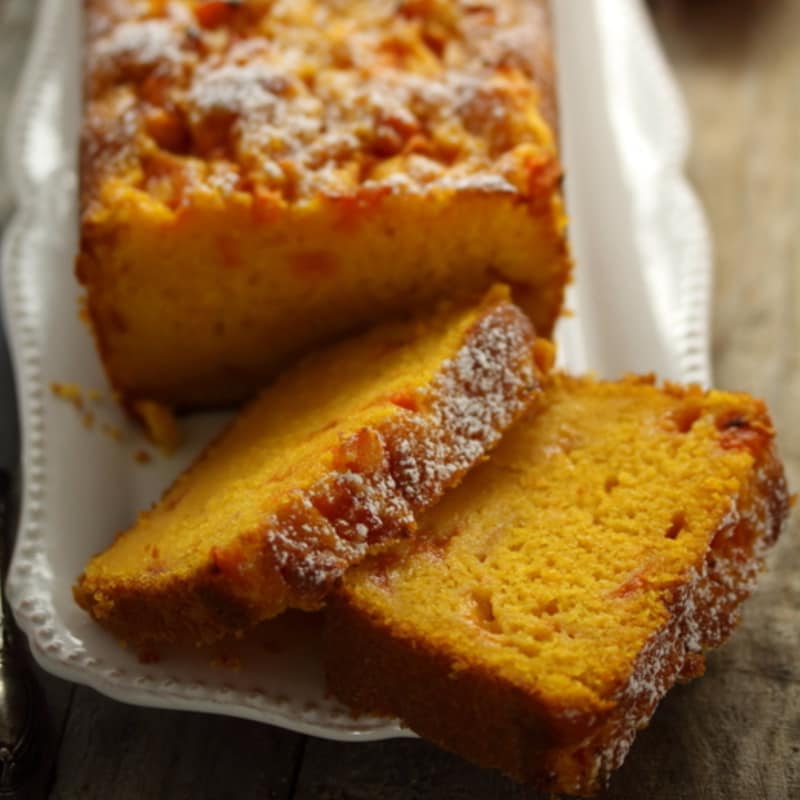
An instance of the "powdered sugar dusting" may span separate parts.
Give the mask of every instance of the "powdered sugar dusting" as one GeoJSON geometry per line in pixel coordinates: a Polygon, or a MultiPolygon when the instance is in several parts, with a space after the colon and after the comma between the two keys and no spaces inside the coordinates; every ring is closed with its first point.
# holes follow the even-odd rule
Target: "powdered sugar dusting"
{"type": "Polygon", "coordinates": [[[521,324],[521,312],[505,307],[518,318],[499,322],[497,314],[480,319],[470,339],[444,367],[433,389],[436,400],[426,420],[414,421],[414,430],[420,433],[412,438],[407,434],[398,436],[393,473],[411,505],[419,510],[440,495],[443,487],[451,485],[489,449],[498,442],[504,430],[518,417],[531,401],[537,382],[534,365],[530,356],[531,332],[527,324],[521,324]]]}
{"type": "Polygon", "coordinates": [[[210,185],[223,194],[227,194],[233,191],[237,188],[240,178],[238,172],[230,166],[221,161],[211,167],[207,179],[210,185]]]}
{"type": "Polygon", "coordinates": [[[90,103],[99,102],[122,81],[134,88],[147,109],[159,106],[189,124],[192,134],[181,140],[189,151],[171,152],[172,159],[228,157],[242,169],[243,186],[265,186],[296,203],[324,195],[351,195],[362,188],[419,194],[470,191],[527,195],[531,188],[525,177],[532,147],[542,159],[556,159],[552,138],[537,112],[539,101],[524,54],[545,22],[521,10],[519,2],[451,3],[445,12],[437,4],[401,3],[349,0],[295,4],[276,3],[253,12],[246,26],[233,6],[227,21],[204,27],[191,0],[173,0],[157,13],[143,8],[119,11],[93,12],[90,47],[90,103]],[[156,92],[146,84],[152,69],[171,76],[156,92]],[[230,117],[209,140],[207,127],[219,124],[219,117],[230,117]],[[280,173],[270,167],[276,157],[285,164],[280,173]]]}
{"type": "Polygon", "coordinates": [[[201,116],[219,112],[240,115],[254,115],[271,117],[280,97],[287,91],[290,80],[284,73],[264,63],[255,63],[246,64],[226,64],[214,69],[200,71],[197,76],[189,93],[189,101],[194,111],[201,116]]]}
{"type": "Polygon", "coordinates": [[[627,683],[619,693],[615,719],[580,745],[574,759],[581,765],[576,783],[562,787],[564,791],[579,794],[597,789],[621,765],[638,731],[647,725],[661,699],[676,680],[694,677],[702,668],[704,651],[720,645],[729,635],[738,621],[740,604],[753,591],[767,551],[777,538],[788,512],[788,491],[776,457],[773,452],[756,468],[752,481],[756,489],[743,505],[737,496],[717,528],[713,544],[700,564],[689,569],[686,578],[674,591],[668,604],[670,621],[650,639],[639,655],[627,683]]]}
{"type": "Polygon", "coordinates": [[[349,472],[328,476],[307,492],[296,492],[301,508],[301,519],[272,516],[268,529],[268,545],[293,598],[303,607],[320,603],[347,568],[363,559],[374,541],[388,536],[401,537],[414,527],[414,517],[411,509],[399,493],[388,469],[388,461],[385,457],[379,467],[368,474],[349,472]]]}
{"type": "Polygon", "coordinates": [[[95,42],[92,51],[94,69],[107,70],[111,68],[152,67],[179,59],[181,55],[180,44],[180,32],[170,20],[158,19],[149,19],[124,22],[112,28],[109,34],[95,42]]]}
{"type": "Polygon", "coordinates": [[[517,189],[509,180],[500,175],[484,174],[478,173],[473,175],[453,176],[443,178],[429,183],[432,188],[449,189],[455,191],[473,191],[495,193],[516,193],[517,189]]]}
{"type": "Polygon", "coordinates": [[[308,491],[295,493],[288,510],[269,518],[267,544],[294,601],[303,608],[319,604],[348,567],[359,562],[376,546],[408,536],[416,527],[415,514],[430,506],[491,448],[531,401],[537,382],[532,353],[533,331],[523,313],[503,302],[481,316],[452,359],[444,363],[429,392],[430,405],[420,412],[398,411],[395,421],[378,431],[358,432],[342,445],[347,449],[360,436],[372,436],[369,468],[356,472],[351,470],[326,476],[308,491]]]}

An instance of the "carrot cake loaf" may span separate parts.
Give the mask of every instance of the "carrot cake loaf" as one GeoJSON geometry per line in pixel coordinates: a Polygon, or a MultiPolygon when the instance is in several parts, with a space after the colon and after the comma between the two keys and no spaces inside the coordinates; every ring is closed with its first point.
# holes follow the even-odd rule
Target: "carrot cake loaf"
{"type": "Polygon", "coordinates": [[[773,428],[763,403],[744,395],[669,386],[658,390],[649,379],[628,379],[616,384],[554,376],[537,404],[509,431],[491,458],[422,518],[418,534],[351,569],[327,607],[326,655],[330,689],[355,710],[398,716],[419,734],[481,765],[495,767],[549,791],[582,795],[596,791],[622,762],[638,730],[647,724],[663,694],[675,683],[703,673],[705,651],[722,643],[737,621],[739,604],[752,590],[767,547],[775,541],[789,506],[783,471],[775,450],[773,428]]]}
{"type": "Polygon", "coordinates": [[[431,506],[495,445],[505,430],[537,396],[540,373],[548,369],[552,351],[547,341],[536,342],[529,319],[508,300],[508,291],[497,286],[476,307],[441,309],[431,319],[388,324],[307,357],[261,394],[140,519],[104,552],[91,560],[75,587],[75,599],[99,622],[122,639],[137,644],[164,641],[210,642],[228,633],[236,633],[289,607],[315,610],[344,571],[368,553],[415,531],[417,514],[431,506]]]}
{"type": "Polygon", "coordinates": [[[342,0],[250,0],[246,2],[185,0],[86,0],[85,114],[81,160],[81,236],[77,272],[87,291],[87,306],[99,350],[115,390],[133,411],[144,401],[183,408],[226,405],[250,396],[291,359],[337,337],[402,314],[419,312],[441,299],[473,299],[496,281],[508,283],[540,335],[548,336],[560,311],[569,269],[556,142],[553,64],[546,0],[342,0]]]}

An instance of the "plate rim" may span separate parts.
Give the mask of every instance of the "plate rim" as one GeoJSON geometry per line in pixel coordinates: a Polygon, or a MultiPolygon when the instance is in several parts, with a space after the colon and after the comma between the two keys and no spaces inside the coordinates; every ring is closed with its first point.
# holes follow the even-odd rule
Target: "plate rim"
{"type": "MultiPolygon", "coordinates": [[[[365,741],[416,736],[393,721],[362,718],[361,723],[342,712],[338,727],[335,716],[327,713],[323,724],[311,713],[261,693],[261,700],[248,699],[245,691],[203,686],[191,681],[168,681],[133,675],[106,665],[86,652],[76,658],[75,648],[68,658],[60,649],[51,618],[36,599],[36,562],[42,555],[42,535],[38,519],[45,497],[44,382],[40,364],[40,345],[29,313],[24,284],[23,253],[41,222],[36,181],[25,169],[28,133],[35,119],[45,76],[57,52],[59,23],[67,5],[60,0],[41,0],[31,45],[9,116],[5,153],[14,210],[3,237],[2,268],[3,318],[13,361],[20,423],[22,484],[20,521],[7,581],[9,600],[18,623],[28,637],[34,657],[43,669],[61,678],[86,685],[114,699],[138,705],[225,714],[268,723],[298,732],[341,741],[365,741]]],[[[617,10],[640,28],[655,54],[658,85],[654,89],[673,120],[674,148],[664,155],[664,172],[682,194],[685,225],[684,248],[695,248],[689,267],[681,266],[688,279],[682,299],[680,331],[676,337],[680,367],[690,380],[709,383],[709,305],[711,286],[710,238],[699,201],[689,186],[684,170],[689,134],[688,124],[679,94],[639,0],[617,0],[617,10]]],[[[597,0],[586,9],[598,17],[597,0]]]]}

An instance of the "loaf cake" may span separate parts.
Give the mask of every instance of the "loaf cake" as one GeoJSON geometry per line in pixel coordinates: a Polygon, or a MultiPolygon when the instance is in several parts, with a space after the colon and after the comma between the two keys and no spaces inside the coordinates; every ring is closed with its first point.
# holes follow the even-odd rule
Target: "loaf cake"
{"type": "Polygon", "coordinates": [[[267,388],[167,491],[162,499],[104,552],[91,560],[75,587],[75,598],[95,619],[127,642],[138,644],[161,641],[210,642],[228,633],[236,633],[289,607],[316,609],[347,566],[358,562],[368,552],[415,531],[417,514],[432,505],[474,465],[537,395],[538,374],[548,368],[552,350],[548,342],[536,342],[528,318],[508,300],[508,290],[496,286],[477,307],[443,309],[427,321],[389,323],[308,357],[267,388]]]}
{"type": "Polygon", "coordinates": [[[402,0],[193,2],[87,0],[85,107],[81,162],[81,238],[76,272],[87,290],[87,308],[100,352],[114,388],[132,410],[147,401],[180,408],[226,405],[250,396],[281,367],[320,344],[396,315],[419,312],[441,298],[473,300],[496,281],[508,283],[540,335],[548,336],[558,315],[569,270],[556,143],[553,68],[545,0],[402,0]]]}
{"type": "Polygon", "coordinates": [[[739,603],[751,592],[766,549],[776,538],[789,506],[782,468],[776,455],[772,425],[763,404],[747,396],[671,386],[659,389],[647,378],[611,383],[557,376],[550,380],[540,401],[507,434],[490,459],[421,518],[418,534],[349,570],[326,610],[326,659],[330,689],[355,711],[397,715],[417,733],[479,764],[496,768],[546,790],[580,795],[595,792],[622,761],[638,729],[645,726],[670,685],[702,674],[706,649],[719,645],[736,625],[739,603]]]}

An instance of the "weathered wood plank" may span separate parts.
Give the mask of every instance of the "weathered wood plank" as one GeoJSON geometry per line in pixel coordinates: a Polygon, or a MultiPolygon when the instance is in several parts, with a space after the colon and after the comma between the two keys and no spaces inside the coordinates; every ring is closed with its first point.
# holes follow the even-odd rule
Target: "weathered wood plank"
{"type": "Polygon", "coordinates": [[[173,800],[260,798],[267,800],[282,800],[289,797],[302,737],[265,725],[238,719],[134,707],[116,703],[85,688],[78,687],[61,747],[55,779],[50,796],[59,800],[108,800],[141,800],[145,798],[169,798],[173,800]]]}
{"type": "Polygon", "coordinates": [[[735,798],[783,800],[800,796],[800,683],[730,667],[723,658],[711,658],[707,675],[703,679],[675,689],[663,702],[649,729],[641,734],[623,767],[614,778],[609,791],[601,796],[605,800],[628,800],[632,798],[669,798],[673,800],[731,800],[735,798]]]}
{"type": "Polygon", "coordinates": [[[36,777],[31,787],[32,797],[46,797],[53,780],[64,729],[75,689],[73,685],[47,674],[37,666],[32,665],[34,677],[41,690],[43,706],[41,724],[40,758],[35,762],[36,777]]]}
{"type": "Polygon", "coordinates": [[[480,769],[421,740],[400,740],[353,745],[308,739],[294,800],[420,800],[432,798],[444,798],[451,800],[545,800],[545,796],[525,788],[493,771],[480,769]]]}

